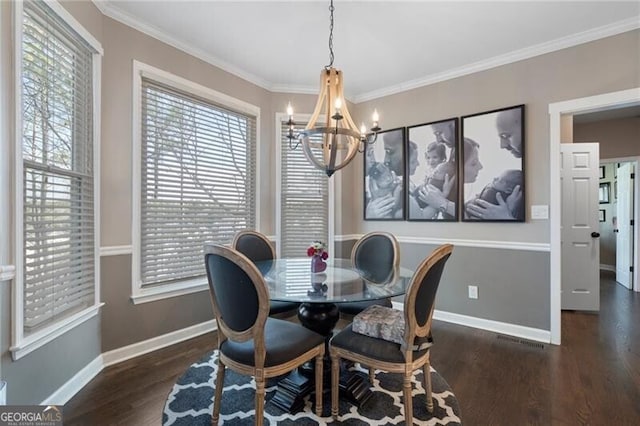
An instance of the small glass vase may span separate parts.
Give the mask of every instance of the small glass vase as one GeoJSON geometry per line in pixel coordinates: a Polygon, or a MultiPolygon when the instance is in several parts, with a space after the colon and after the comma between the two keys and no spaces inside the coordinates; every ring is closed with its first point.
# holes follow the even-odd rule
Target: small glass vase
{"type": "Polygon", "coordinates": [[[326,268],[327,267],[326,262],[322,259],[321,255],[313,255],[311,259],[311,272],[314,273],[318,273],[323,272],[326,268]]]}

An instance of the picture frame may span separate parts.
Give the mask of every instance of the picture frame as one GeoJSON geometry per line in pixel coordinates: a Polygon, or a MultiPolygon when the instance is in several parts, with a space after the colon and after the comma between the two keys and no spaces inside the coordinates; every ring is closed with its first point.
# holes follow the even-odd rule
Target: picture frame
{"type": "Polygon", "coordinates": [[[610,201],[610,183],[608,182],[604,182],[599,184],[599,204],[608,204],[610,201]]]}
{"type": "Polygon", "coordinates": [[[605,166],[601,166],[599,167],[600,171],[599,176],[600,179],[604,179],[605,177],[605,166]]]}
{"type": "Polygon", "coordinates": [[[525,167],[525,104],[468,115],[461,118],[461,139],[460,144],[461,158],[460,162],[462,203],[461,213],[462,221],[473,222],[525,222],[526,195],[525,184],[526,180],[525,167]]]}
{"type": "Polygon", "coordinates": [[[405,168],[407,172],[407,187],[405,205],[407,209],[407,221],[426,221],[453,222],[458,220],[459,214],[458,186],[459,164],[459,119],[456,117],[447,119],[410,126],[406,128],[406,146],[407,160],[405,168]]]}
{"type": "Polygon", "coordinates": [[[405,136],[405,127],[378,132],[376,143],[365,145],[363,184],[363,210],[364,220],[381,220],[388,221],[405,219],[405,169],[406,165],[405,136]]]}
{"type": "Polygon", "coordinates": [[[599,209],[599,222],[605,222],[606,220],[606,210],[602,209],[599,209]]]}

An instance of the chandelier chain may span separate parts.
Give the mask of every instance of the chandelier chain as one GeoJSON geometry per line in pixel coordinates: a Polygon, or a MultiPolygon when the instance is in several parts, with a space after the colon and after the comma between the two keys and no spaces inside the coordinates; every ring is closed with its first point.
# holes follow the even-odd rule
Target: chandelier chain
{"type": "Polygon", "coordinates": [[[332,67],[334,62],[333,41],[334,16],[334,11],[333,0],[331,0],[329,8],[330,12],[330,28],[329,41],[330,63],[324,67],[327,69],[327,70],[332,67]]]}

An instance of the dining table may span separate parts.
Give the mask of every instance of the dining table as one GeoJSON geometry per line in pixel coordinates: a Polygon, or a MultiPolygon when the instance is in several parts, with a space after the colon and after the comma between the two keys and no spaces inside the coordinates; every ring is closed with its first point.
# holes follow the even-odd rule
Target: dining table
{"type": "MultiPolygon", "coordinates": [[[[330,376],[329,341],[340,318],[339,303],[351,302],[374,301],[402,295],[406,292],[413,274],[412,270],[398,266],[392,267],[382,267],[373,264],[369,269],[360,269],[355,267],[350,259],[331,258],[326,261],[326,268],[322,271],[312,270],[312,260],[308,258],[279,258],[255,263],[263,276],[268,287],[270,299],[276,301],[299,302],[298,319],[302,325],[324,336],[326,340],[326,349],[323,376],[326,390],[330,389],[330,376]]],[[[271,402],[286,411],[297,412],[304,404],[303,398],[314,389],[313,362],[305,367],[295,370],[278,382],[278,388],[271,402]]],[[[344,368],[340,378],[340,394],[358,406],[365,403],[371,395],[367,376],[355,374],[344,368]]]]}

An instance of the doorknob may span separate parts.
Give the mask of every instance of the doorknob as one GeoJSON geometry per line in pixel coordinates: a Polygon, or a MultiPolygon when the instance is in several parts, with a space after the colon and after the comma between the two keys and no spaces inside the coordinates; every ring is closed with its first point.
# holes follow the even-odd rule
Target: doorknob
{"type": "Polygon", "coordinates": [[[600,235],[600,233],[596,232],[592,232],[591,235],[592,238],[598,238],[600,235]]]}

